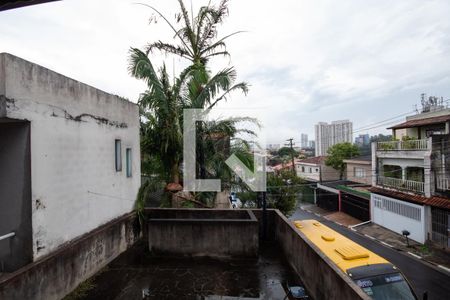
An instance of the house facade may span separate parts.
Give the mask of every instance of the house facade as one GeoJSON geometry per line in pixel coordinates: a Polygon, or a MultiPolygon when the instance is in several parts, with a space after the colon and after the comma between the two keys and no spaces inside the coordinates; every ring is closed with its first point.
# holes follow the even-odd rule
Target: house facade
{"type": "Polygon", "coordinates": [[[372,144],[372,182],[371,209],[372,221],[401,234],[403,230],[409,231],[412,239],[422,243],[429,241],[444,247],[450,247],[449,231],[450,231],[450,109],[445,107],[442,103],[431,97],[427,100],[422,99],[423,107],[422,112],[406,118],[405,122],[391,127],[393,136],[397,140],[388,142],[376,142],[372,144]]]}
{"type": "Polygon", "coordinates": [[[102,91],[10,54],[2,53],[0,57],[0,166],[0,235],[13,234],[10,238],[0,241],[0,258],[5,272],[11,271],[56,250],[60,246],[132,210],[140,182],[139,114],[137,105],[117,96],[102,91]]]}
{"type": "Polygon", "coordinates": [[[371,178],[372,174],[371,167],[372,169],[372,160],[370,155],[366,156],[362,156],[350,159],[343,160],[346,165],[346,176],[347,180],[359,183],[370,185],[373,183],[371,178]]]}
{"type": "Polygon", "coordinates": [[[339,180],[339,172],[331,167],[325,165],[326,156],[319,156],[317,157],[312,157],[296,161],[295,165],[296,171],[297,176],[303,178],[308,181],[313,182],[327,181],[334,180],[339,180]]]}

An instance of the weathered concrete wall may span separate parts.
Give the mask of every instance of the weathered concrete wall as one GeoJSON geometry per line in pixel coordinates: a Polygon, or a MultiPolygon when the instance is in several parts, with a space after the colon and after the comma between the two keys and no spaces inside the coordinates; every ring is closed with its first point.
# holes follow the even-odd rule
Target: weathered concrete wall
{"type": "Polygon", "coordinates": [[[6,117],[14,119],[31,121],[31,171],[32,193],[30,201],[32,205],[33,246],[34,260],[53,251],[60,245],[132,210],[134,202],[140,183],[139,115],[137,106],[119,97],[104,92],[9,54],[4,53],[0,55],[0,97],[6,109],[6,117]],[[115,139],[120,139],[122,144],[122,171],[115,172],[115,139]],[[132,148],[132,177],[126,177],[125,158],[126,148],[132,148]]]}
{"type": "Polygon", "coordinates": [[[134,212],[116,219],[81,237],[71,242],[50,254],[10,274],[0,277],[0,299],[19,300],[27,299],[40,300],[46,300],[61,299],[75,288],[82,282],[93,275],[132,245],[139,236],[138,224],[134,212]]]}
{"type": "Polygon", "coordinates": [[[200,256],[225,257],[237,256],[256,257],[258,254],[258,221],[250,210],[226,210],[208,209],[204,210],[188,209],[179,209],[175,210],[167,209],[149,209],[145,212],[150,216],[148,219],[148,241],[150,251],[156,254],[173,255],[200,256]],[[237,219],[236,216],[241,216],[241,219],[237,219]]]}
{"type": "Polygon", "coordinates": [[[325,256],[320,251],[315,245],[308,241],[304,235],[295,228],[291,222],[287,219],[278,211],[274,211],[275,217],[275,237],[283,250],[287,260],[296,271],[301,278],[311,296],[316,300],[325,299],[329,300],[334,299],[338,300],[345,299],[371,299],[359,287],[344,274],[325,256]]]}
{"type": "Polygon", "coordinates": [[[347,180],[365,184],[370,185],[372,184],[372,170],[371,163],[369,162],[365,163],[361,163],[355,162],[351,161],[353,162],[347,162],[346,165],[346,171],[347,175],[346,178],[347,180]],[[362,169],[364,173],[360,175],[363,177],[358,177],[355,169],[362,169]]]}
{"type": "Polygon", "coordinates": [[[30,138],[30,126],[29,122],[7,122],[4,120],[0,125],[0,235],[4,235],[9,233],[14,232],[15,236],[5,240],[0,241],[0,272],[9,272],[18,268],[32,261],[32,235],[31,212],[31,187],[30,138]]]}

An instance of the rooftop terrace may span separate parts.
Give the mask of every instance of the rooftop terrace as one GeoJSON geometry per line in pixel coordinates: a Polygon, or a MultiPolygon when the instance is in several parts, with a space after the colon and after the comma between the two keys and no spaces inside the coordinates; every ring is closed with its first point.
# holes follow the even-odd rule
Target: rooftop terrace
{"type": "Polygon", "coordinates": [[[266,215],[260,210],[179,209],[146,209],[143,227],[138,224],[135,213],[128,214],[114,220],[75,240],[47,256],[0,278],[0,299],[34,299],[57,300],[67,295],[67,299],[285,299],[288,286],[303,285],[311,299],[370,299],[348,276],[343,273],[283,215],[277,210],[267,210],[266,215]]]}
{"type": "Polygon", "coordinates": [[[204,257],[189,258],[177,257],[156,257],[150,254],[146,243],[138,243],[112,262],[87,283],[82,285],[66,298],[71,299],[82,299],[86,300],[103,299],[142,299],[143,293],[147,295],[144,299],[283,299],[286,295],[286,283],[293,285],[301,284],[295,272],[279,253],[280,249],[273,243],[266,244],[261,249],[260,255],[256,258],[244,259],[219,259],[204,257]]]}

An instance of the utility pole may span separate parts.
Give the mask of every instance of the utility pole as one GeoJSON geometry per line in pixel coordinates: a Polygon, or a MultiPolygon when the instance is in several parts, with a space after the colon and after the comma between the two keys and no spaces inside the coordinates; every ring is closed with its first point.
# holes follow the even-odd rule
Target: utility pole
{"type": "Polygon", "coordinates": [[[291,150],[291,156],[292,166],[292,170],[295,176],[295,173],[296,175],[294,160],[294,152],[293,145],[294,147],[295,143],[293,143],[293,138],[290,138],[286,140],[289,143],[285,144],[285,146],[289,146],[291,150]]]}

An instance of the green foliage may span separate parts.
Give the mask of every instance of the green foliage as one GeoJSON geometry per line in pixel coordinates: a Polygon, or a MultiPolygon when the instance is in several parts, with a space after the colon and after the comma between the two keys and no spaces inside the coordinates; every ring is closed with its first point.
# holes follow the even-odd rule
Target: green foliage
{"type": "Polygon", "coordinates": [[[84,299],[92,289],[94,289],[96,286],[92,277],[86,280],[77,286],[77,288],[69,294],[64,297],[63,300],[75,300],[84,299]]]}
{"type": "Polygon", "coordinates": [[[296,150],[289,148],[291,147],[283,147],[278,150],[278,156],[281,157],[288,156],[290,157],[292,153],[295,157],[298,156],[299,152],[295,151],[296,150]]]}
{"type": "Polygon", "coordinates": [[[267,202],[269,207],[278,209],[284,214],[288,216],[293,212],[296,206],[298,193],[301,191],[302,184],[304,184],[303,180],[295,175],[289,170],[285,170],[278,174],[268,174],[267,179],[267,202]]]}
{"type": "Polygon", "coordinates": [[[392,141],[392,135],[387,135],[380,134],[376,135],[370,137],[370,142],[377,142],[392,141]]]}
{"type": "Polygon", "coordinates": [[[241,202],[243,207],[248,208],[256,208],[257,206],[257,202],[256,204],[257,198],[257,193],[252,191],[245,191],[237,193],[237,197],[239,198],[241,202]]]}
{"type": "MultiPolygon", "coordinates": [[[[224,40],[238,32],[227,35],[222,38],[218,37],[217,28],[228,14],[227,0],[223,0],[216,6],[210,3],[200,8],[195,18],[193,12],[189,13],[183,1],[178,0],[180,12],[175,16],[175,22],[171,22],[154,7],[144,4],[155,12],[159,18],[163,19],[173,32],[175,40],[150,42],[143,50],[131,47],[129,61],[129,74],[146,82],[147,90],[141,94],[139,102],[141,117],[141,134],[142,170],[148,175],[159,175],[152,178],[158,186],[161,181],[182,183],[180,168],[183,152],[183,109],[188,108],[213,109],[220,101],[226,101],[232,92],[237,91],[247,94],[249,86],[244,82],[236,82],[237,73],[233,67],[227,67],[214,74],[207,68],[210,58],[217,56],[229,56],[224,40]],[[150,58],[154,50],[168,54],[172,54],[188,60],[191,64],[171,81],[164,64],[157,73],[150,58]]],[[[197,122],[197,178],[220,178],[228,185],[233,184],[234,177],[224,163],[230,154],[235,154],[249,167],[253,167],[249,142],[237,136],[243,132],[255,137],[254,131],[237,128],[239,123],[248,121],[256,123],[255,119],[247,118],[229,118],[231,119],[197,122]],[[217,144],[224,143],[224,139],[228,142],[228,146],[220,148],[217,144]],[[223,139],[210,138],[220,135],[223,139]]],[[[208,206],[214,194],[204,193],[194,197],[208,206]]],[[[138,201],[143,202],[144,194],[152,191],[147,184],[141,188],[138,201]]]]}
{"type": "Polygon", "coordinates": [[[110,269],[107,265],[93,276],[87,279],[81,283],[69,294],[64,297],[63,300],[74,300],[85,299],[89,292],[90,291],[96,287],[95,280],[98,276],[110,269]]]}
{"type": "MultiPolygon", "coordinates": [[[[162,191],[164,187],[164,182],[156,178],[152,178],[145,180],[139,189],[136,199],[135,203],[135,207],[141,226],[144,222],[144,211],[146,204],[150,199],[151,196],[156,192],[162,191]]],[[[167,195],[163,194],[163,198],[167,195]]]]}
{"type": "Polygon", "coordinates": [[[389,150],[394,150],[396,147],[396,145],[392,143],[382,143],[378,145],[378,149],[386,151],[389,150]]]}
{"type": "Polygon", "coordinates": [[[415,141],[417,138],[410,137],[406,135],[402,137],[402,149],[408,150],[411,149],[415,149],[416,147],[416,143],[415,141]]]}
{"type": "Polygon", "coordinates": [[[351,158],[359,155],[359,150],[357,146],[347,142],[348,143],[344,143],[336,144],[329,148],[327,152],[328,154],[325,164],[332,167],[340,172],[340,177],[342,180],[346,165],[343,160],[351,158]]]}
{"type": "Polygon", "coordinates": [[[267,164],[270,166],[274,166],[282,163],[283,161],[280,157],[277,156],[269,158],[267,164]]]}
{"type": "MultiPolygon", "coordinates": [[[[173,44],[161,41],[150,43],[146,48],[147,54],[155,50],[157,50],[187,59],[194,65],[204,66],[208,63],[209,59],[215,56],[230,56],[226,49],[225,40],[240,32],[235,32],[227,35],[221,38],[218,38],[217,28],[224,20],[228,15],[228,0],[221,0],[218,6],[213,6],[210,1],[208,5],[200,7],[195,17],[189,13],[183,1],[179,0],[180,12],[175,17],[175,23],[171,23],[168,19],[155,8],[145,4],[141,4],[150,8],[155,12],[167,23],[174,33],[177,43],[173,44]],[[178,23],[182,27],[176,28],[178,23]]],[[[156,18],[150,21],[156,21],[156,18]]]]}

